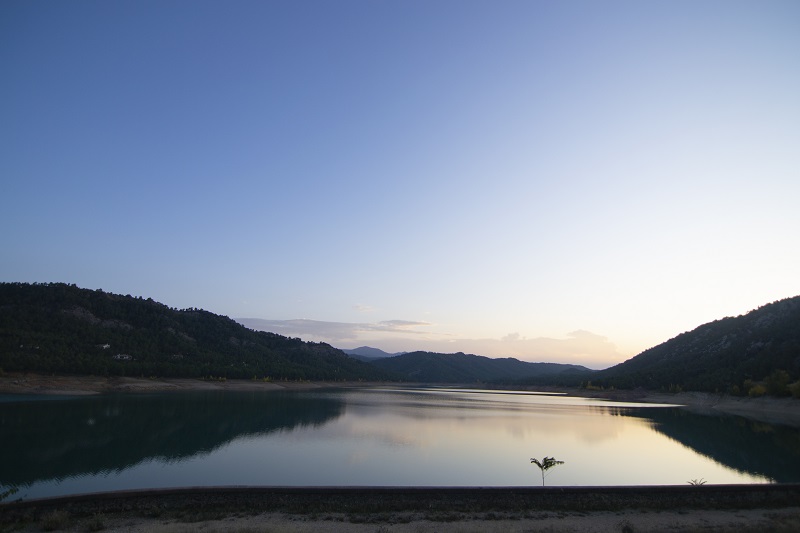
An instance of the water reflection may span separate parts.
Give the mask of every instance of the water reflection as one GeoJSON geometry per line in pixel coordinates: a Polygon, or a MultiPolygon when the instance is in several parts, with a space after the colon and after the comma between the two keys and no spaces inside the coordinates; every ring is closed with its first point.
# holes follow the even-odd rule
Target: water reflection
{"type": "Polygon", "coordinates": [[[668,407],[546,395],[426,389],[343,389],[322,391],[241,393],[219,392],[91,397],[57,401],[0,402],[0,451],[5,463],[0,473],[0,485],[28,486],[24,497],[135,488],[206,485],[517,486],[541,483],[537,472],[530,465],[530,457],[554,456],[567,462],[547,476],[548,485],[607,485],[682,484],[702,476],[711,483],[783,482],[800,481],[800,430],[750,422],[734,417],[707,417],[668,407]]]}
{"type": "Polygon", "coordinates": [[[720,415],[700,415],[681,410],[659,410],[646,412],[635,412],[630,415],[652,420],[654,429],[702,455],[738,471],[763,476],[778,482],[786,483],[800,481],[800,431],[794,428],[749,420],[744,418],[720,415]]]}
{"type": "Polygon", "coordinates": [[[205,392],[175,394],[95,396],[56,401],[0,402],[0,454],[4,463],[0,479],[2,485],[27,485],[37,481],[123,470],[144,461],[155,459],[170,463],[209,453],[236,438],[248,435],[259,435],[306,426],[317,426],[342,414],[345,405],[336,398],[280,394],[205,392]]]}

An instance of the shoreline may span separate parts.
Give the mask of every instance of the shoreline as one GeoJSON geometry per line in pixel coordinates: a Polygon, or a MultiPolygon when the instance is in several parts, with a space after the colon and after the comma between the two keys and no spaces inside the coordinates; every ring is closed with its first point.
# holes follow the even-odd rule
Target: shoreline
{"type": "Polygon", "coordinates": [[[800,484],[784,485],[655,486],[637,487],[480,487],[458,488],[380,487],[213,487],[113,492],[31,500],[0,504],[0,528],[21,531],[59,530],[64,531],[112,531],[181,533],[191,531],[256,531],[386,533],[524,532],[679,531],[696,531],[698,527],[707,532],[795,531],[800,524],[800,484]]]}
{"type": "Polygon", "coordinates": [[[732,415],[767,423],[796,427],[800,427],[800,400],[789,397],[782,398],[765,396],[755,398],[700,392],[667,393],[637,389],[632,391],[587,391],[576,389],[571,395],[590,398],[598,398],[619,401],[661,404],[674,404],[691,412],[704,415],[732,415]]]}
{"type": "Polygon", "coordinates": [[[0,378],[0,394],[43,395],[93,395],[113,393],[137,393],[230,390],[231,391],[260,391],[299,390],[340,386],[337,384],[325,384],[318,382],[269,382],[246,380],[208,380],[192,378],[167,378],[121,377],[46,375],[30,373],[8,373],[0,378]]]}
{"type": "MultiPolygon", "coordinates": [[[[283,391],[351,387],[417,387],[439,386],[455,388],[492,388],[471,384],[421,384],[386,382],[267,382],[251,380],[208,380],[189,378],[153,378],[45,375],[29,373],[8,373],[0,377],[0,394],[25,395],[73,396],[115,393],[140,393],[206,391],[283,391]]],[[[764,422],[800,427],[800,400],[792,398],[759,397],[753,398],[698,392],[665,393],[640,389],[631,390],[600,391],[572,388],[541,387],[535,388],[513,389],[514,390],[560,393],[576,397],[593,398],[627,402],[673,404],[693,412],[709,415],[719,414],[740,416],[764,422]]]]}

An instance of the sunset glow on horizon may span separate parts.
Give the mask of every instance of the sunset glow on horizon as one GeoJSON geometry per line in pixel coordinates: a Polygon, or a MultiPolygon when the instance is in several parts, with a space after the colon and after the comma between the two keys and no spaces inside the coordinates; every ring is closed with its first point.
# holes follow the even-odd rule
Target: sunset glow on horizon
{"type": "Polygon", "coordinates": [[[8,0],[0,4],[0,134],[2,281],[74,283],[81,287],[150,298],[176,308],[197,307],[238,319],[258,319],[274,332],[348,348],[369,345],[389,352],[427,350],[607,367],[709,321],[745,313],[772,301],[800,295],[800,3],[794,1],[554,2],[524,1],[207,1],[55,2],[8,0]]]}

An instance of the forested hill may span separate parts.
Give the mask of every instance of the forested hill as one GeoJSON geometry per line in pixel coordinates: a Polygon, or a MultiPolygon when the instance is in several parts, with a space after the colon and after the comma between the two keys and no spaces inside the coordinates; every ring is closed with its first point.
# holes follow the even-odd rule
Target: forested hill
{"type": "Polygon", "coordinates": [[[381,380],[389,377],[385,371],[349,357],[339,350],[323,343],[309,343],[275,334],[250,330],[229,318],[198,309],[173,309],[150,299],[119,295],[62,284],[0,283],[0,370],[9,371],[78,374],[177,377],[215,377],[282,380],[381,380]]]}
{"type": "Polygon", "coordinates": [[[726,318],[708,323],[643,352],[628,361],[597,373],[590,378],[594,385],[622,388],[642,387],[650,389],[716,391],[737,394],[759,395],[766,393],[779,396],[789,394],[796,387],[800,393],[800,319],[800,296],[765,305],[744,315],[726,318]]]}
{"type": "Polygon", "coordinates": [[[523,362],[513,358],[504,358],[494,359],[482,356],[461,353],[445,354],[419,351],[396,356],[373,360],[370,364],[403,377],[408,380],[420,382],[459,383],[469,383],[495,381],[506,381],[529,377],[552,376],[571,371],[580,371],[591,372],[586,367],[567,364],[523,362]]]}

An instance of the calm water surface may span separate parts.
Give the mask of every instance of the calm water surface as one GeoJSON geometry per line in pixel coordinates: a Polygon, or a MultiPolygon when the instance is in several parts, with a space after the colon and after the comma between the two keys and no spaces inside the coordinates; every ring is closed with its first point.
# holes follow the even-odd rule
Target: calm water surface
{"type": "Polygon", "coordinates": [[[566,463],[551,470],[545,481],[548,486],[682,484],[701,477],[711,483],[800,482],[800,429],[749,421],[739,417],[695,415],[674,407],[624,403],[541,394],[458,390],[387,388],[284,392],[206,392],[100,396],[69,398],[1,397],[0,410],[0,488],[17,487],[16,499],[123,489],[217,485],[366,486],[510,486],[541,485],[540,471],[530,463],[530,457],[554,456],[566,463]]]}

